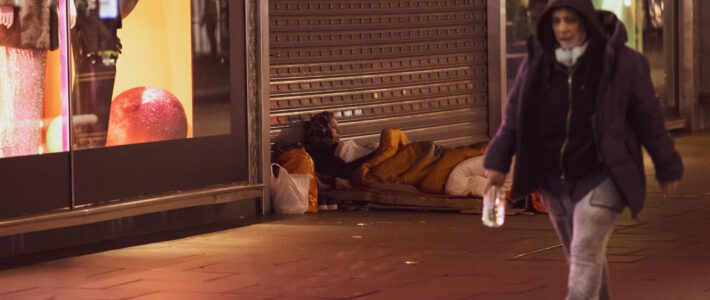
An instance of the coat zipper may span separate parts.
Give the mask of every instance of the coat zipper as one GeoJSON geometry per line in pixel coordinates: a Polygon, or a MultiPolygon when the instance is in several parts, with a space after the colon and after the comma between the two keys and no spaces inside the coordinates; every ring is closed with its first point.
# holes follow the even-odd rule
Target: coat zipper
{"type": "Polygon", "coordinates": [[[564,182],[565,178],[564,155],[570,139],[570,135],[572,114],[572,101],[573,75],[575,71],[576,67],[572,67],[568,68],[568,110],[566,118],[565,138],[561,147],[560,152],[559,165],[561,174],[560,179],[564,182]]]}

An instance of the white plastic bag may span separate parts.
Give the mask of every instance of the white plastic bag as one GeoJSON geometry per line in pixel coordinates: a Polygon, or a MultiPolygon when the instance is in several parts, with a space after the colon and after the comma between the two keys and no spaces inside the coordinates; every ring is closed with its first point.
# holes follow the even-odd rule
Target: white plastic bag
{"type": "Polygon", "coordinates": [[[308,194],[310,186],[311,175],[305,174],[289,174],[288,171],[278,164],[275,163],[271,165],[271,192],[272,202],[274,209],[277,214],[302,214],[306,212],[308,208],[308,194]],[[274,165],[280,169],[278,178],[274,174],[274,165]]]}

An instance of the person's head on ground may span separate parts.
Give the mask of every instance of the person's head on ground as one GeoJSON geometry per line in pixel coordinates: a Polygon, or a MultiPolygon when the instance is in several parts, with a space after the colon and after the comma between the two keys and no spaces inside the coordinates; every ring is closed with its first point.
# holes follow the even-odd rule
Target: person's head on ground
{"type": "Polygon", "coordinates": [[[306,147],[312,147],[321,143],[338,143],[340,140],[340,131],[338,122],[334,114],[328,111],[324,111],[311,117],[310,121],[306,123],[306,127],[304,140],[306,147]]]}

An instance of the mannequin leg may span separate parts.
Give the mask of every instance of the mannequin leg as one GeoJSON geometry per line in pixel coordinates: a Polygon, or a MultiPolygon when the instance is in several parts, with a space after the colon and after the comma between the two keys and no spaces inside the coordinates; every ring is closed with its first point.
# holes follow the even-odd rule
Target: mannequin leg
{"type": "Polygon", "coordinates": [[[76,75],[73,92],[73,115],[92,115],[97,118],[97,122],[92,124],[75,124],[74,128],[75,136],[74,146],[79,149],[101,147],[105,146],[107,132],[109,120],[110,108],[116,73],[116,69],[115,65],[106,65],[99,59],[95,57],[83,58],[75,56],[76,75]]]}
{"type": "Polygon", "coordinates": [[[0,47],[0,157],[7,157],[40,154],[45,79],[47,52],[43,50],[34,50],[5,47],[0,47]]]}

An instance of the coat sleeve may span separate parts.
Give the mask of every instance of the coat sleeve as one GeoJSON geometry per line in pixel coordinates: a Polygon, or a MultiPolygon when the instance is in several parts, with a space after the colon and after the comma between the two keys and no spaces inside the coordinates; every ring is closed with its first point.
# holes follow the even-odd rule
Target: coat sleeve
{"type": "Polygon", "coordinates": [[[635,130],[640,142],[648,152],[651,157],[655,167],[657,181],[670,181],[679,180],[683,174],[683,166],[681,158],[675,148],[673,140],[666,128],[659,100],[655,95],[654,88],[651,80],[649,63],[645,57],[641,56],[637,61],[633,78],[631,89],[632,97],[630,105],[630,112],[629,116],[631,125],[635,130]]]}
{"type": "Polygon", "coordinates": [[[509,173],[512,158],[516,151],[517,127],[518,106],[523,93],[527,71],[528,61],[527,55],[523,60],[517,72],[514,84],[507,99],[507,105],[503,121],[492,140],[486,151],[484,162],[484,168],[504,173],[509,173]]]}

